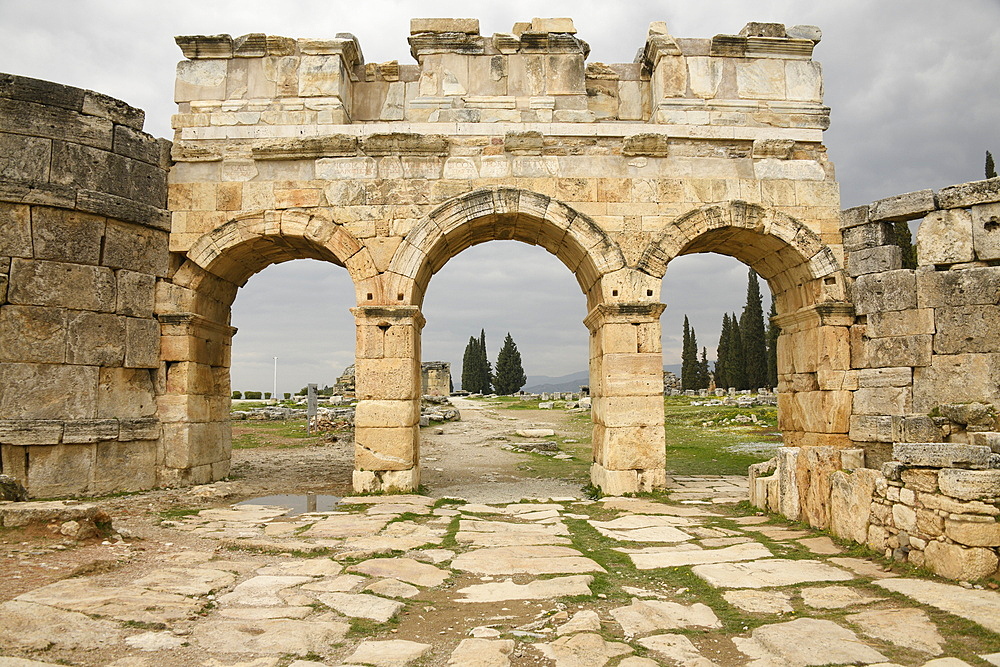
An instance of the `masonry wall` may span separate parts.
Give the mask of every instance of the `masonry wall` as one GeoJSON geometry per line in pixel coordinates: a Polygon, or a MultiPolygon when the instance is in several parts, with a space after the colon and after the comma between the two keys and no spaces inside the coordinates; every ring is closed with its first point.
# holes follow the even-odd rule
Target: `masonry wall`
{"type": "Polygon", "coordinates": [[[850,340],[852,370],[844,377],[845,387],[854,393],[849,435],[856,449],[811,451],[788,448],[775,461],[752,470],[754,502],[868,545],[885,554],[960,580],[991,576],[1000,562],[1000,275],[1000,179],[993,179],[904,194],[842,212],[842,224],[847,273],[852,277],[851,297],[856,313],[850,340]],[[893,224],[921,220],[916,237],[916,269],[902,269],[902,251],[895,241],[893,224]]]}
{"type": "Polygon", "coordinates": [[[153,314],[156,281],[167,274],[169,218],[165,210],[169,143],[142,133],[143,112],[99,93],[0,73],[0,471],[21,479],[33,497],[97,494],[152,487],[157,483],[161,431],[155,396],[160,366],[159,325],[153,314]]]}

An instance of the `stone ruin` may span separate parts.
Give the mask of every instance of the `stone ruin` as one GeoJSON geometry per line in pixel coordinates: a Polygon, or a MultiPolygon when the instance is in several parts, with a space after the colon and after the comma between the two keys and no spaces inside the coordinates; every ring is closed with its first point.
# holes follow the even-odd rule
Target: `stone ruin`
{"type": "Polygon", "coordinates": [[[755,501],[820,527],[831,527],[832,516],[868,517],[865,541],[931,564],[943,547],[995,567],[996,490],[993,427],[942,420],[946,405],[975,402],[997,409],[1000,348],[996,332],[998,179],[905,195],[841,213],[838,187],[822,141],[829,122],[819,65],[811,57],[821,33],[813,27],[750,23],[738,34],[702,39],[673,38],[663,23],[653,23],[634,63],[588,63],[589,49],[569,19],[535,19],[507,33],[483,35],[474,19],[413,19],[408,44],[416,64],[366,63],[356,38],[296,39],[258,34],[178,37],[184,58],[177,67],[173,143],[142,133],[143,112],[96,93],[12,75],[0,76],[0,149],[6,155],[0,185],[0,472],[20,479],[33,497],[90,494],[209,482],[227,475],[230,457],[230,306],[247,279],[272,263],[310,257],[343,266],[356,288],[356,491],[411,490],[419,485],[421,303],[435,273],[464,248],[491,240],[513,239],[547,248],[575,275],[587,306],[593,424],[592,482],[608,494],[655,490],[665,484],[660,325],[662,276],[675,256],[713,251],[740,259],[767,280],[777,305],[780,425],[786,445],[773,478],[756,471],[755,501]],[[901,269],[888,223],[921,217],[918,269],[901,269]],[[977,498],[949,497],[953,469],[980,485],[977,498]],[[920,459],[911,447],[925,446],[966,453],[920,459]],[[834,511],[848,497],[857,511],[834,511]]]}

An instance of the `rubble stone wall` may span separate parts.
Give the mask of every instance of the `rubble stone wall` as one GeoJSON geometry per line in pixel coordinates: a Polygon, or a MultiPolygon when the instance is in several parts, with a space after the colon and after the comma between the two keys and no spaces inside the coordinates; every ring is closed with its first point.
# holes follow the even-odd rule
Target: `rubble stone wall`
{"type": "Polygon", "coordinates": [[[156,282],[170,272],[168,249],[169,216],[165,209],[169,143],[142,133],[144,112],[99,93],[0,73],[0,471],[22,481],[34,497],[105,493],[154,487],[163,458],[156,395],[161,373],[159,324],[153,314],[156,282]]]}
{"type": "Polygon", "coordinates": [[[994,178],[945,188],[908,193],[842,212],[843,239],[856,319],[850,334],[851,370],[842,377],[843,387],[854,394],[849,434],[855,449],[837,451],[790,448],[769,464],[754,467],[751,486],[754,503],[822,528],[954,579],[984,578],[997,571],[1000,543],[1000,310],[1000,179],[994,178]],[[916,235],[916,269],[902,269],[902,251],[895,241],[893,223],[922,219],[916,235]]]}

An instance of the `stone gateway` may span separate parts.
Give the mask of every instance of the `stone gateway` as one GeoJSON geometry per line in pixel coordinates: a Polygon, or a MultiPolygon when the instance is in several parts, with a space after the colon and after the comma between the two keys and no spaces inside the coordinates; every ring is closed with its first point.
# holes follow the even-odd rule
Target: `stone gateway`
{"type": "MultiPolygon", "coordinates": [[[[938,404],[974,401],[997,407],[1000,342],[994,329],[998,273],[998,179],[893,198],[841,213],[838,187],[822,141],[829,121],[819,64],[811,59],[821,33],[813,27],[750,22],[739,34],[702,39],[674,38],[662,22],[653,23],[635,63],[588,63],[589,48],[566,18],[517,23],[511,32],[482,36],[477,19],[413,19],[408,45],[416,64],[366,63],[358,40],[346,33],[324,41],[253,34],[179,37],[173,144],[142,133],[142,112],[99,94],[10,75],[0,77],[0,150],[19,159],[3,162],[0,190],[0,472],[18,477],[33,497],[100,493],[216,480],[227,475],[231,450],[229,422],[230,308],[241,285],[270,264],[304,257],[344,267],[356,290],[356,457],[353,484],[357,491],[413,490],[420,482],[421,305],[433,275],[464,248],[492,240],[516,240],[546,248],[575,275],[587,308],[593,424],[592,483],[610,495],[659,489],[665,482],[660,326],[662,277],[674,257],[712,251],[744,261],[768,282],[777,304],[780,425],[788,450],[773,469],[798,471],[759,487],[766,506],[826,527],[832,475],[847,460],[877,465],[894,457],[892,442],[913,442],[938,404]],[[919,268],[905,271],[891,239],[891,221],[922,218],[919,268]]],[[[998,445],[989,437],[941,424],[940,438],[998,445]]]]}

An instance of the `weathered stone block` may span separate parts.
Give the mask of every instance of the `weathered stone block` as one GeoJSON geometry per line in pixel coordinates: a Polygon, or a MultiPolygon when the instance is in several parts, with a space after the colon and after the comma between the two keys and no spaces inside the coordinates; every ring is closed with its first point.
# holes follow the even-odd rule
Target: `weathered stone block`
{"type": "Polygon", "coordinates": [[[997,296],[1000,292],[1000,267],[979,267],[948,271],[917,270],[916,275],[917,292],[920,308],[952,307],[966,305],[997,304],[997,296]]]}
{"type": "Polygon", "coordinates": [[[591,483],[596,487],[601,489],[604,494],[611,495],[621,495],[640,492],[638,470],[609,470],[597,463],[591,465],[591,483]]]}
{"type": "Polygon", "coordinates": [[[869,313],[866,334],[872,338],[903,336],[910,336],[924,334],[934,334],[936,330],[934,318],[934,310],[929,308],[918,308],[920,309],[869,313]]]}
{"type": "Polygon", "coordinates": [[[847,270],[850,275],[855,277],[864,274],[875,274],[883,272],[897,270],[902,267],[902,251],[897,245],[886,245],[857,250],[847,253],[847,270]]]}
{"type": "Polygon", "coordinates": [[[647,396],[662,393],[663,380],[662,371],[662,362],[658,354],[626,354],[605,355],[599,375],[603,396],[647,396]]]}
{"type": "MultiPolygon", "coordinates": [[[[954,443],[896,443],[893,448],[893,458],[902,463],[917,466],[945,468],[958,467],[985,468],[991,451],[988,447],[976,446],[954,443]]],[[[938,477],[943,491],[945,482],[938,477]]]]}
{"type": "Polygon", "coordinates": [[[0,255],[12,257],[21,257],[28,258],[32,257],[32,244],[30,212],[29,206],[0,202],[0,255]]]}
{"type": "Polygon", "coordinates": [[[154,395],[154,387],[150,371],[145,369],[111,368],[101,368],[97,399],[95,403],[98,418],[135,419],[155,415],[156,401],[154,395]]]}
{"type": "Polygon", "coordinates": [[[995,547],[1000,546],[1000,523],[993,518],[968,515],[970,519],[974,517],[979,520],[958,520],[951,518],[945,519],[945,535],[959,544],[975,547],[995,547]]]}
{"type": "Polygon", "coordinates": [[[174,101],[179,104],[196,100],[223,100],[226,96],[227,61],[219,59],[204,60],[186,60],[178,63],[176,71],[174,101]]]}
{"type": "Polygon", "coordinates": [[[891,224],[884,222],[874,222],[845,228],[842,233],[843,243],[845,252],[851,252],[894,244],[895,235],[891,224]]]}
{"type": "Polygon", "coordinates": [[[863,415],[853,414],[850,420],[850,437],[853,441],[862,442],[892,442],[892,417],[885,415],[863,415]]]}
{"type": "Polygon", "coordinates": [[[51,306],[95,311],[114,312],[117,296],[114,272],[107,268],[46,261],[33,261],[16,258],[12,261],[8,294],[9,302],[18,304],[51,306]]]}
{"type": "Polygon", "coordinates": [[[892,520],[894,527],[901,531],[911,533],[916,531],[917,522],[916,513],[913,508],[903,504],[897,503],[892,506],[892,520]]]}
{"type": "Polygon", "coordinates": [[[8,305],[0,308],[0,341],[4,341],[0,348],[0,361],[25,362],[35,362],[57,364],[64,362],[66,353],[66,310],[45,307],[8,305]]]}
{"type": "Polygon", "coordinates": [[[156,278],[151,275],[124,270],[117,271],[117,295],[116,314],[133,317],[152,318],[155,299],[156,278]]]}
{"type": "Polygon", "coordinates": [[[1000,201],[1000,178],[993,178],[984,180],[946,187],[940,190],[937,196],[938,206],[944,209],[957,208],[1000,201]]]}
{"type": "Polygon", "coordinates": [[[900,479],[906,488],[927,493],[933,493],[937,491],[937,487],[938,471],[932,469],[908,468],[900,471],[900,479]]]}
{"type": "Polygon", "coordinates": [[[998,557],[993,550],[985,548],[967,548],[959,545],[936,541],[928,542],[924,551],[925,555],[925,566],[943,577],[955,580],[975,580],[988,577],[995,573],[998,563],[998,557]]]}
{"type": "Polygon", "coordinates": [[[96,449],[95,445],[82,445],[63,444],[51,446],[33,446],[28,448],[29,465],[26,485],[33,497],[56,497],[91,493],[90,478],[94,464],[94,454],[96,449]]]}
{"type": "Polygon", "coordinates": [[[928,214],[918,228],[916,242],[918,264],[922,266],[968,262],[973,261],[975,257],[973,247],[973,229],[971,213],[963,208],[936,212],[928,214]]]}
{"type": "Polygon", "coordinates": [[[927,413],[944,403],[987,401],[994,404],[1000,403],[1000,354],[969,354],[947,355],[938,354],[933,357],[930,366],[914,370],[913,397],[913,412],[927,413]]]}
{"type": "Polygon", "coordinates": [[[406,470],[415,466],[417,460],[419,443],[419,433],[417,427],[388,428],[357,427],[355,434],[355,468],[359,470],[406,470]]]}
{"type": "Polygon", "coordinates": [[[914,336],[900,336],[884,338],[870,338],[867,344],[867,358],[870,365],[878,368],[907,366],[914,367],[930,366],[931,362],[933,337],[929,335],[918,335],[914,336]]]}
{"type": "MultiPolygon", "coordinates": [[[[974,500],[988,500],[1000,497],[1000,470],[966,470],[954,468],[947,468],[940,471],[938,482],[941,492],[951,497],[969,501],[974,500]]],[[[983,459],[982,453],[990,449],[974,446],[966,446],[975,448],[976,455],[968,458],[983,459]]]]}
{"type": "Polygon", "coordinates": [[[110,440],[117,440],[119,435],[119,423],[117,419],[104,419],[102,420],[75,420],[66,422],[62,442],[66,444],[84,444],[110,440]]]}
{"type": "Polygon", "coordinates": [[[605,426],[595,422],[593,435],[600,446],[596,448],[595,460],[609,470],[626,470],[663,468],[665,459],[663,446],[664,436],[663,424],[635,426],[605,426]]]}
{"type": "Polygon", "coordinates": [[[0,132],[0,155],[17,155],[18,159],[4,161],[4,180],[47,183],[49,179],[49,169],[51,162],[51,149],[52,141],[46,138],[25,136],[18,134],[0,132]]]}
{"type": "Polygon", "coordinates": [[[877,388],[862,388],[854,392],[853,411],[855,415],[899,415],[911,413],[912,392],[909,387],[879,387],[877,388]]]}
{"type": "Polygon", "coordinates": [[[123,442],[104,441],[97,444],[94,460],[94,474],[92,492],[97,495],[119,492],[137,491],[154,487],[157,482],[156,476],[157,468],[158,442],[154,439],[123,442]]]}
{"type": "Polygon", "coordinates": [[[663,401],[662,392],[657,394],[644,396],[597,396],[593,398],[592,411],[594,422],[607,427],[655,426],[663,425],[663,401]]]}
{"type": "Polygon", "coordinates": [[[860,369],[858,372],[858,384],[860,388],[897,387],[909,387],[912,383],[913,368],[907,367],[891,367],[889,368],[880,368],[860,369]]]}
{"type": "Polygon", "coordinates": [[[386,428],[411,427],[417,425],[420,419],[420,402],[415,400],[404,401],[388,400],[364,400],[358,403],[355,413],[355,423],[357,427],[369,428],[373,427],[386,428]]]}
{"type": "MultiPolygon", "coordinates": [[[[895,270],[881,273],[861,275],[856,278],[853,293],[853,301],[858,315],[865,315],[876,312],[909,310],[917,307],[917,285],[913,270],[895,270]]],[[[921,303],[921,307],[932,305],[921,303]]]]}
{"type": "Polygon", "coordinates": [[[930,417],[919,415],[900,416],[892,416],[892,442],[907,443],[925,443],[942,441],[943,435],[941,430],[930,417]]]}
{"type": "Polygon", "coordinates": [[[840,218],[840,225],[842,230],[846,230],[861,225],[866,225],[870,223],[869,212],[869,206],[865,205],[846,209],[841,211],[840,218]]]}
{"type": "Polygon", "coordinates": [[[157,418],[154,417],[150,418],[128,419],[119,420],[119,441],[124,442],[157,440],[161,436],[162,430],[161,421],[157,418]]]}
{"type": "Polygon", "coordinates": [[[367,359],[358,358],[356,362],[356,394],[359,400],[410,400],[419,398],[420,376],[419,362],[411,358],[367,359]]]}
{"type": "Polygon", "coordinates": [[[107,226],[104,252],[102,265],[118,269],[126,269],[165,278],[168,271],[169,260],[168,235],[161,231],[109,220],[107,226]]]}
{"type": "Polygon", "coordinates": [[[990,428],[994,427],[997,414],[995,408],[991,405],[979,402],[970,402],[966,403],[943,403],[938,407],[942,417],[958,424],[990,428]]]}
{"type": "Polygon", "coordinates": [[[30,391],[0,391],[0,414],[9,419],[85,419],[97,417],[97,403],[98,367],[49,364],[17,363],[1,363],[0,368],[0,387],[31,387],[30,391]]]}
{"type": "Polygon", "coordinates": [[[977,305],[971,306],[942,307],[934,309],[938,334],[934,338],[934,352],[941,354],[952,354],[981,352],[987,353],[1000,351],[1000,306],[990,305],[977,305]]]}
{"type": "Polygon", "coordinates": [[[17,419],[6,421],[0,421],[0,443],[19,446],[30,445],[47,445],[58,444],[61,440],[64,430],[64,420],[54,420],[17,419]]]}
{"type": "Polygon", "coordinates": [[[830,518],[829,529],[834,535],[860,543],[866,542],[876,479],[878,475],[877,471],[865,468],[857,468],[851,473],[837,471],[830,474],[830,518]]]}
{"type": "Polygon", "coordinates": [[[1000,204],[985,204],[972,207],[973,235],[973,246],[976,259],[986,261],[1000,259],[1000,204]]]}
{"type": "Polygon", "coordinates": [[[231,451],[231,432],[228,423],[217,422],[201,423],[178,423],[162,423],[162,446],[164,465],[169,468],[191,468],[229,459],[231,451]]]}
{"type": "Polygon", "coordinates": [[[83,311],[70,314],[67,323],[67,342],[66,357],[67,363],[100,366],[122,366],[125,354],[125,318],[109,313],[96,313],[83,311]]]}
{"type": "Polygon", "coordinates": [[[479,19],[445,18],[412,18],[410,21],[410,34],[428,33],[463,33],[472,35],[476,35],[480,34],[479,19]]]}
{"type": "Polygon", "coordinates": [[[870,205],[869,218],[873,221],[906,221],[920,218],[930,212],[935,210],[935,198],[932,190],[928,189],[899,195],[876,201],[870,205]]]}
{"type": "Polygon", "coordinates": [[[130,368],[157,368],[159,364],[160,340],[160,326],[156,320],[135,318],[125,318],[125,345],[124,366],[130,368]]]}

